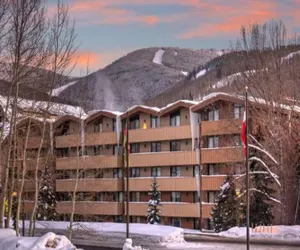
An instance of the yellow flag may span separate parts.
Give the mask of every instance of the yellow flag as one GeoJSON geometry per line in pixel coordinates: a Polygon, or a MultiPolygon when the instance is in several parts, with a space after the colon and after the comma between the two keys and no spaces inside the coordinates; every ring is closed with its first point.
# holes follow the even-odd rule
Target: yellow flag
{"type": "Polygon", "coordinates": [[[8,213],[8,200],[6,198],[5,205],[5,212],[8,213]]]}
{"type": "Polygon", "coordinates": [[[146,122],[144,122],[143,127],[143,129],[147,129],[147,125],[146,122]]]}

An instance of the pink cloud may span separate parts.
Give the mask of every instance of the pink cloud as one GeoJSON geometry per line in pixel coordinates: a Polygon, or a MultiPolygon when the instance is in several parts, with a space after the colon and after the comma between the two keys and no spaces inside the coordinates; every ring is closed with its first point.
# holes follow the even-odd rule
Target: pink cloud
{"type": "MultiPolygon", "coordinates": [[[[88,0],[86,1],[76,1],[72,6],[71,10],[73,14],[82,18],[86,23],[91,24],[126,24],[132,22],[138,22],[143,23],[149,25],[154,25],[159,22],[159,18],[154,15],[139,15],[138,13],[122,8],[116,7],[115,3],[113,4],[109,1],[102,1],[88,0]]],[[[119,3],[123,3],[120,0],[119,3]]]]}
{"type": "Polygon", "coordinates": [[[189,39],[199,37],[205,37],[214,36],[222,34],[229,34],[238,33],[242,25],[247,25],[251,23],[262,23],[273,18],[277,18],[276,4],[269,2],[264,2],[255,1],[248,3],[244,2],[244,9],[243,13],[236,12],[236,9],[241,9],[236,6],[229,8],[225,6],[216,6],[216,7],[213,13],[221,20],[219,22],[211,23],[205,23],[202,25],[188,30],[178,35],[178,38],[185,39],[189,39]]]}
{"type": "Polygon", "coordinates": [[[114,49],[116,50],[98,52],[86,51],[77,51],[73,57],[72,63],[75,64],[73,75],[77,75],[77,76],[86,74],[86,71],[91,72],[103,68],[117,59],[123,56],[131,51],[131,50],[127,49],[129,50],[114,49]]]}

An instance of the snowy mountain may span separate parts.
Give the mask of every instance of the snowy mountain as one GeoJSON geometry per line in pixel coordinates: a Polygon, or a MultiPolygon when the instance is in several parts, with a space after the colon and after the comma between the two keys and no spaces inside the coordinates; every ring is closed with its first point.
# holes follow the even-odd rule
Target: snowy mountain
{"type": "Polygon", "coordinates": [[[175,48],[147,48],[134,51],[114,62],[106,67],[76,81],[69,83],[69,85],[55,90],[55,95],[65,100],[73,101],[77,99],[77,104],[83,107],[87,110],[99,109],[124,110],[127,106],[131,106],[135,104],[142,104],[147,100],[161,94],[180,83],[185,82],[190,72],[224,53],[224,51],[214,50],[198,50],[175,48]]]}

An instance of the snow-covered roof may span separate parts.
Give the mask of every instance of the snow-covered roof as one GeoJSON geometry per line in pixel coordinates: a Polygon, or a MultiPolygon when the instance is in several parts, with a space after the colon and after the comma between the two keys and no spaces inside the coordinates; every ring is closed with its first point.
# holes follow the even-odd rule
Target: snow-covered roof
{"type": "MultiPolygon", "coordinates": [[[[59,116],[68,115],[72,115],[77,117],[81,117],[87,115],[81,107],[64,104],[52,102],[42,101],[29,100],[21,98],[18,98],[17,103],[18,108],[24,111],[28,111],[40,113],[44,113],[44,112],[59,116]]],[[[7,118],[9,118],[11,114],[11,106],[14,102],[14,98],[10,98],[6,97],[0,95],[0,105],[2,106],[3,110],[5,110],[8,103],[7,118]]]]}
{"type": "Polygon", "coordinates": [[[184,100],[179,100],[175,102],[171,103],[166,106],[161,108],[160,111],[160,115],[163,115],[173,110],[174,109],[175,109],[182,106],[186,106],[191,107],[189,106],[197,105],[198,103],[198,101],[186,100],[182,99],[184,100]]]}

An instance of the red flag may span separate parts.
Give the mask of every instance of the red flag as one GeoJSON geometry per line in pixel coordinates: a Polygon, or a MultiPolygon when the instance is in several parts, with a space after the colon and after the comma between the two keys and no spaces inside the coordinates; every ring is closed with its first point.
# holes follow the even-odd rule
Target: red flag
{"type": "Polygon", "coordinates": [[[241,136],[244,148],[244,154],[246,158],[247,154],[247,147],[246,143],[247,145],[246,140],[247,140],[246,135],[246,129],[247,129],[246,125],[247,127],[246,122],[246,111],[244,111],[243,120],[242,127],[241,136]]]}

